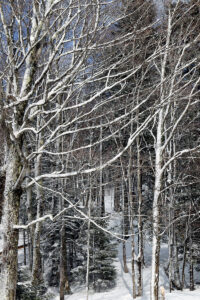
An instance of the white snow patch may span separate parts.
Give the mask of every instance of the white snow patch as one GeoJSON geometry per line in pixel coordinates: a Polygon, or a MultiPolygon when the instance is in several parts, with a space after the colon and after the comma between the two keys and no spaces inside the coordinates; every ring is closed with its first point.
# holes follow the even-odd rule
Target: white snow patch
{"type": "MultiPolygon", "coordinates": [[[[89,295],[89,300],[132,300],[132,290],[131,267],[131,238],[126,242],[127,254],[127,263],[129,271],[128,273],[123,273],[122,254],[122,246],[120,242],[118,249],[118,257],[115,262],[115,266],[117,271],[117,278],[116,287],[111,290],[101,293],[95,293],[91,291],[89,295]]],[[[160,279],[160,286],[164,287],[166,291],[166,300],[200,300],[200,289],[191,292],[187,290],[182,291],[175,291],[170,294],[169,291],[169,286],[168,279],[166,275],[162,266],[166,262],[168,255],[168,246],[165,244],[161,244],[161,256],[160,279]]],[[[145,251],[146,261],[146,266],[143,272],[143,280],[144,292],[142,297],[137,297],[138,300],[150,300],[150,290],[151,268],[150,264],[151,256],[151,245],[146,243],[145,251]]],[[[86,300],[86,293],[84,288],[76,287],[73,291],[73,295],[66,295],[64,300],[86,300]]],[[[59,300],[58,294],[53,300],[59,300]]],[[[112,222],[115,223],[115,221],[112,222]]]]}
{"type": "Polygon", "coordinates": [[[104,193],[105,210],[106,213],[110,213],[113,212],[114,208],[114,187],[110,186],[105,186],[104,193]]]}

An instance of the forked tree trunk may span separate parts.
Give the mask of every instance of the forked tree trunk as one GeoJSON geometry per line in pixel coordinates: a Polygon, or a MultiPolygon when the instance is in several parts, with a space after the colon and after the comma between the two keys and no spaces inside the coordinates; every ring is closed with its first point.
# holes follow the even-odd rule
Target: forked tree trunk
{"type": "Polygon", "coordinates": [[[7,165],[5,186],[4,195],[3,218],[2,217],[3,231],[3,245],[2,262],[0,294],[0,300],[16,300],[17,271],[18,249],[18,230],[13,230],[13,225],[18,224],[19,212],[20,199],[22,192],[21,188],[15,186],[21,172],[22,168],[21,161],[18,153],[15,147],[15,145],[10,142],[7,149],[7,156],[6,161],[7,165]]]}
{"type": "MultiPolygon", "coordinates": [[[[7,141],[6,158],[6,176],[4,194],[4,202],[2,223],[3,225],[3,242],[2,265],[0,285],[0,300],[16,300],[17,270],[18,239],[18,230],[13,230],[13,225],[18,224],[20,199],[21,198],[22,190],[20,184],[22,178],[18,181],[23,167],[18,150],[22,152],[22,142],[21,137],[15,138],[15,142],[10,140],[10,132],[15,133],[9,128],[13,127],[18,130],[24,121],[23,118],[25,109],[28,102],[27,100],[16,107],[12,117],[13,117],[12,122],[8,127],[4,124],[7,132],[6,143],[7,141]]],[[[30,90],[32,83],[35,78],[34,75],[36,71],[35,64],[37,57],[36,53],[38,52],[37,46],[34,46],[36,40],[36,36],[39,36],[41,30],[36,19],[37,14],[36,9],[37,4],[34,3],[33,8],[32,24],[30,26],[30,41],[34,40],[26,57],[26,68],[24,72],[23,78],[21,86],[20,98],[23,98],[30,90]]],[[[5,40],[8,46],[8,49],[12,49],[14,44],[11,37],[12,35],[10,30],[4,21],[5,40]]],[[[17,89],[17,82],[13,80],[12,75],[7,82],[7,89],[6,93],[9,94],[12,90],[11,86],[16,85],[17,89]]],[[[8,60],[12,61],[13,65],[15,60],[11,50],[8,53],[8,60]]],[[[10,14],[9,10],[4,13],[2,8],[1,11],[1,18],[5,18],[10,14]]],[[[15,70],[15,75],[19,71],[15,70]]],[[[9,124],[10,122],[10,116],[9,118],[9,124]]]]}

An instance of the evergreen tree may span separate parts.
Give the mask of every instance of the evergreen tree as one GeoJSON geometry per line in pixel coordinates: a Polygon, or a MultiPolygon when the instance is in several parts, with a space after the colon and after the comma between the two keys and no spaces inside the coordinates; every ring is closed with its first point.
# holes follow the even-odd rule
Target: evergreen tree
{"type": "MultiPolygon", "coordinates": [[[[115,258],[117,254],[116,248],[116,244],[111,237],[107,233],[102,230],[91,224],[90,235],[90,261],[89,272],[89,284],[95,291],[100,292],[103,290],[111,288],[115,285],[116,272],[115,268],[113,264],[115,258]]],[[[86,283],[85,282],[87,267],[87,250],[86,246],[87,233],[86,235],[87,227],[85,223],[78,239],[77,254],[78,266],[72,270],[74,277],[82,284],[86,283]]],[[[101,219],[98,223],[103,227],[107,227],[106,221],[101,219]]]]}

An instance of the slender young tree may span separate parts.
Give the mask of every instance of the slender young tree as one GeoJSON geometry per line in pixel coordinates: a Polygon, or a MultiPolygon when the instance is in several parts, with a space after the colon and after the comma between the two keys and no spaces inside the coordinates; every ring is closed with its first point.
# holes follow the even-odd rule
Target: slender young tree
{"type": "MultiPolygon", "coordinates": [[[[159,87],[158,114],[156,118],[155,149],[155,166],[154,170],[155,174],[155,180],[153,206],[153,234],[152,257],[152,271],[151,294],[151,300],[157,300],[159,297],[159,276],[160,238],[161,196],[164,183],[164,173],[176,159],[180,157],[185,153],[190,153],[198,150],[199,146],[197,143],[192,149],[184,147],[178,151],[178,149],[169,156],[164,158],[164,154],[174,137],[180,124],[187,118],[187,114],[191,105],[196,102],[197,87],[199,83],[199,78],[195,76],[191,76],[189,80],[185,80],[183,69],[188,65],[192,64],[193,58],[190,59],[190,62],[185,62],[187,53],[192,45],[186,42],[181,45],[178,55],[174,56],[174,45],[180,41],[178,40],[174,41],[173,37],[174,29],[176,26],[176,20],[178,12],[178,4],[173,7],[169,6],[167,16],[166,37],[164,41],[163,56],[162,54],[160,63],[155,61],[156,68],[160,68],[159,72],[160,80],[159,87]],[[173,118],[173,122],[168,123],[171,113],[171,107],[175,104],[180,106],[173,118]],[[173,56],[173,67],[169,62],[173,56]],[[180,100],[183,99],[183,105],[182,107],[180,100]],[[175,100],[177,95],[179,103],[175,100]],[[185,97],[189,101],[184,101],[185,97]]],[[[190,24],[186,33],[190,35],[190,24]]],[[[198,40],[198,34],[194,40],[194,42],[198,40]]]]}

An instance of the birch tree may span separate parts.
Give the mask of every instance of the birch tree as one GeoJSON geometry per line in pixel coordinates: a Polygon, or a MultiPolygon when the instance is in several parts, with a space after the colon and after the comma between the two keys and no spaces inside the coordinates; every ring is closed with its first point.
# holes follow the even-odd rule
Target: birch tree
{"type": "MultiPolygon", "coordinates": [[[[158,114],[156,118],[155,148],[155,181],[153,207],[153,223],[152,268],[151,299],[155,300],[159,299],[158,289],[159,283],[159,264],[160,238],[161,196],[163,187],[164,173],[171,164],[174,161],[186,153],[191,153],[199,150],[199,145],[197,142],[193,148],[184,148],[177,150],[167,157],[164,154],[173,138],[176,134],[177,128],[187,119],[188,109],[198,101],[198,91],[197,87],[199,83],[199,77],[192,76],[185,80],[183,69],[187,67],[187,64],[191,65],[193,61],[193,57],[189,58],[187,55],[193,48],[199,37],[197,33],[191,43],[190,40],[190,33],[195,34],[196,21],[189,24],[184,36],[184,41],[174,39],[174,34],[177,24],[177,18],[180,17],[179,23],[184,22],[184,18],[181,18],[178,11],[180,1],[173,8],[169,6],[167,16],[167,28],[165,33],[166,37],[164,44],[163,53],[160,57],[161,61],[159,63],[155,61],[155,65],[158,71],[159,69],[160,83],[160,88],[158,114]],[[169,123],[171,108],[174,110],[173,120],[169,123]],[[179,47],[178,55],[174,53],[176,47],[179,47]],[[171,60],[173,60],[173,64],[169,64],[171,60]],[[176,101],[178,98],[178,104],[176,101]]],[[[195,61],[194,74],[199,65],[199,60],[195,55],[195,61]]],[[[182,27],[179,27],[179,35],[183,34],[182,27]]],[[[189,6],[187,12],[191,12],[193,5],[189,6]]],[[[169,171],[167,176],[170,176],[169,171]]]]}
{"type": "MultiPolygon", "coordinates": [[[[136,140],[137,148],[137,165],[140,170],[140,137],[147,129],[154,140],[154,154],[151,158],[155,175],[155,183],[152,215],[153,220],[152,275],[151,300],[158,300],[159,272],[159,256],[161,232],[160,208],[164,177],[174,162],[187,153],[195,153],[199,148],[199,141],[195,140],[192,147],[187,147],[183,144],[170,153],[169,147],[179,128],[185,124],[190,108],[199,103],[199,78],[197,74],[199,66],[199,56],[198,52],[199,34],[196,29],[198,22],[192,20],[185,26],[183,16],[179,13],[179,1],[170,7],[161,24],[155,20],[152,4],[136,1],[133,21],[135,28],[116,32],[130,17],[127,7],[119,13],[119,1],[88,0],[8,1],[1,0],[0,4],[1,64],[1,107],[0,120],[4,131],[5,145],[1,161],[1,178],[5,178],[3,201],[2,225],[3,229],[3,246],[0,290],[1,300],[16,300],[18,238],[19,230],[31,230],[31,243],[35,245],[35,250],[40,250],[41,222],[47,219],[54,221],[61,219],[61,266],[60,270],[61,284],[61,300],[64,296],[64,282],[67,278],[64,268],[66,261],[65,216],[73,210],[73,218],[86,220],[88,224],[88,242],[90,227],[94,225],[100,229],[109,232],[91,217],[90,207],[83,197],[88,194],[85,187],[91,192],[90,179],[92,173],[96,173],[99,179],[99,198],[103,203],[103,170],[112,167],[115,163],[119,165],[129,161],[128,176],[125,171],[120,179],[124,188],[129,191],[129,204],[131,204],[131,214],[132,232],[134,236],[133,218],[135,210],[132,198],[133,144],[136,140]],[[30,208],[35,195],[37,195],[38,215],[28,213],[28,223],[24,225],[19,223],[20,200],[23,193],[30,208]],[[43,213],[39,204],[48,202],[47,194],[60,200],[60,207],[56,214],[43,213]],[[76,184],[80,190],[77,201],[72,201],[70,197],[76,193],[72,190],[76,184]],[[148,16],[148,21],[144,24],[141,16],[148,16]],[[141,17],[138,21],[136,15],[140,11],[141,17]],[[190,69],[189,74],[183,73],[186,68],[190,69]],[[77,206],[81,200],[85,207],[77,206]]],[[[33,274],[38,274],[39,252],[33,251],[33,274]]],[[[141,193],[140,171],[138,171],[137,187],[138,191],[139,211],[142,202],[141,193]]],[[[193,4],[184,4],[184,14],[192,12],[193,4]]],[[[133,277],[133,297],[137,296],[133,277]]],[[[141,279],[139,279],[139,294],[142,293],[141,279]]],[[[134,272],[134,252],[133,254],[133,274],[134,272]]],[[[143,259],[140,252],[139,260],[143,259]]]]}
{"type": "MultiPolygon", "coordinates": [[[[83,140],[82,131],[86,135],[89,131],[95,129],[100,132],[101,128],[107,127],[108,123],[104,117],[100,125],[88,125],[87,120],[100,117],[101,107],[105,107],[120,100],[120,95],[127,80],[141,68],[141,64],[137,65],[135,69],[131,68],[125,71],[121,71],[119,66],[127,62],[128,58],[119,56],[115,62],[108,56],[102,60],[103,56],[99,55],[99,59],[93,60],[101,51],[127,39],[127,35],[107,41],[108,37],[107,30],[114,21],[105,13],[113,3],[107,4],[100,0],[92,1],[57,0],[35,1],[0,1],[1,50],[2,57],[1,80],[2,84],[1,95],[1,121],[3,125],[5,136],[5,165],[3,169],[5,176],[4,201],[2,224],[3,224],[3,246],[1,280],[1,300],[14,300],[16,296],[18,229],[30,229],[34,224],[37,228],[40,222],[48,218],[54,220],[52,215],[42,216],[38,213],[37,220],[30,221],[26,226],[18,224],[19,217],[20,199],[23,191],[37,188],[53,193],[57,192],[50,188],[53,181],[97,171],[113,163],[127,150],[137,134],[133,133],[120,153],[114,153],[103,165],[98,159],[91,169],[86,163],[81,167],[78,163],[76,168],[69,172],[61,162],[59,170],[51,168],[46,174],[42,168],[39,172],[29,174],[29,178],[25,178],[27,167],[39,160],[45,159],[52,163],[61,156],[65,159],[67,154],[73,155],[80,151],[86,151],[112,138],[113,134],[107,134],[103,137],[99,136],[92,146],[87,140],[83,140]],[[66,142],[61,151],[57,151],[53,144],[62,137],[66,142]],[[67,142],[74,133],[77,141],[72,148],[67,148],[67,142]],[[56,123],[57,117],[63,111],[65,118],[60,125],[56,123]],[[40,134],[43,138],[45,143],[37,144],[37,138],[40,134]],[[60,95],[63,99],[60,104],[57,100],[60,95]],[[29,151],[26,141],[31,141],[29,151]],[[90,88],[95,84],[95,89],[90,88]],[[38,125],[37,119],[41,120],[38,125]],[[99,101],[100,97],[104,101],[99,101]]],[[[109,119],[114,125],[130,113],[109,119]]],[[[75,207],[76,213],[87,219],[87,215],[75,207]]],[[[151,116],[139,127],[139,131],[150,122],[151,116]]],[[[74,207],[70,200],[64,197],[69,206],[74,207]]],[[[107,115],[112,116],[112,111],[108,110],[107,115]]]]}

